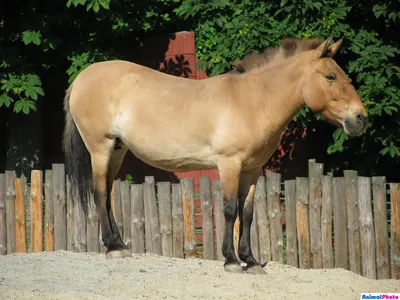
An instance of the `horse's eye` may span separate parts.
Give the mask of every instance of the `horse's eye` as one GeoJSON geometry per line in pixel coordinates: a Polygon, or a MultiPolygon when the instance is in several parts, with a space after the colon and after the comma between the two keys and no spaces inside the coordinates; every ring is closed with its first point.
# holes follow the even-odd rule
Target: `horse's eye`
{"type": "Polygon", "coordinates": [[[330,81],[332,81],[336,79],[337,78],[333,75],[326,75],[325,78],[330,81]]]}

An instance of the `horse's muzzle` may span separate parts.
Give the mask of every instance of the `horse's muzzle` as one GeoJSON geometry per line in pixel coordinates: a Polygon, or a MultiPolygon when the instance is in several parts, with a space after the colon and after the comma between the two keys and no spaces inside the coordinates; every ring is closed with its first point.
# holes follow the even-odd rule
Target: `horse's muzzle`
{"type": "Polygon", "coordinates": [[[356,135],[362,132],[365,128],[368,120],[368,116],[365,114],[360,114],[357,114],[355,118],[346,118],[344,121],[344,126],[343,126],[346,133],[352,136],[356,135]]]}

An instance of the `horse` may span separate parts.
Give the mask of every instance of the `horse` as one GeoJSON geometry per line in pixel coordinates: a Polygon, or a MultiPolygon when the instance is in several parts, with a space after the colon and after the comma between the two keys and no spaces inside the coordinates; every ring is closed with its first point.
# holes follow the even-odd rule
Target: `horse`
{"type": "Polygon", "coordinates": [[[342,42],[332,43],[332,36],[325,40],[299,39],[284,39],[278,48],[268,48],[263,54],[251,54],[236,63],[233,71],[201,80],[194,80],[172,76],[131,62],[116,60],[94,63],[79,74],[67,90],[64,101],[65,125],[63,140],[67,173],[86,211],[88,195],[92,190],[100,222],[103,243],[107,249],[106,258],[120,258],[132,256],[129,250],[122,240],[115,222],[110,202],[112,183],[128,149],[137,157],[151,166],[172,172],[204,169],[218,169],[223,195],[223,211],[225,222],[222,251],[225,258],[224,267],[226,272],[259,274],[266,273],[262,265],[253,256],[250,244],[250,229],[253,218],[253,201],[256,183],[264,165],[269,159],[279,144],[281,134],[290,122],[303,107],[308,107],[352,136],[359,134],[365,129],[368,116],[365,108],[351,81],[333,59],[342,42]],[[234,222],[238,215],[240,224],[238,258],[235,253],[233,238],[234,222]]]}

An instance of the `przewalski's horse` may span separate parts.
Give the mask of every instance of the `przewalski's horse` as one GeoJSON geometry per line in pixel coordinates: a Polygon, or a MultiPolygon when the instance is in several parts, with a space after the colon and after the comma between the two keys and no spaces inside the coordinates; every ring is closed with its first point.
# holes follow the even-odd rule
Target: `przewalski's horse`
{"type": "Polygon", "coordinates": [[[280,48],[269,49],[262,54],[249,56],[237,63],[235,71],[202,80],[192,80],[171,76],[127,61],[112,61],[96,63],[81,72],[67,91],[65,99],[66,124],[63,142],[66,156],[66,165],[72,184],[76,186],[83,206],[87,206],[89,188],[93,188],[94,198],[101,224],[103,244],[108,248],[107,257],[123,257],[130,254],[120,235],[111,210],[110,195],[112,183],[128,149],[149,165],[169,171],[183,171],[201,169],[218,169],[223,192],[224,204],[225,230],[222,251],[226,261],[224,267],[227,272],[244,272],[235,254],[233,240],[234,219],[239,215],[240,225],[239,247],[238,251],[240,260],[247,264],[245,272],[254,273],[265,272],[253,256],[250,245],[250,230],[253,213],[253,199],[256,183],[262,167],[268,160],[280,142],[281,133],[296,114],[306,106],[340,126],[350,135],[355,135],[365,128],[367,112],[350,80],[332,58],[341,44],[341,40],[331,45],[331,37],[326,41],[289,39],[283,41],[280,48]]]}

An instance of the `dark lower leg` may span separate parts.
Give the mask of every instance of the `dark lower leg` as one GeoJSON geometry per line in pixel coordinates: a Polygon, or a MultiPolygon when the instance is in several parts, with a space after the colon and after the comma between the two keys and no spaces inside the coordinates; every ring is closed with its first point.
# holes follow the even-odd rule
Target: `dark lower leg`
{"type": "Polygon", "coordinates": [[[238,260],[235,253],[234,247],[233,236],[234,224],[237,214],[237,199],[230,199],[224,202],[225,231],[222,250],[223,254],[226,259],[226,264],[234,263],[237,264],[238,260]]]}
{"type": "Polygon", "coordinates": [[[244,207],[244,199],[240,204],[239,216],[240,218],[240,234],[239,251],[238,249],[240,259],[247,264],[247,268],[256,265],[260,265],[255,259],[252,253],[251,248],[250,236],[251,226],[253,219],[253,201],[248,201],[244,207]]]}

